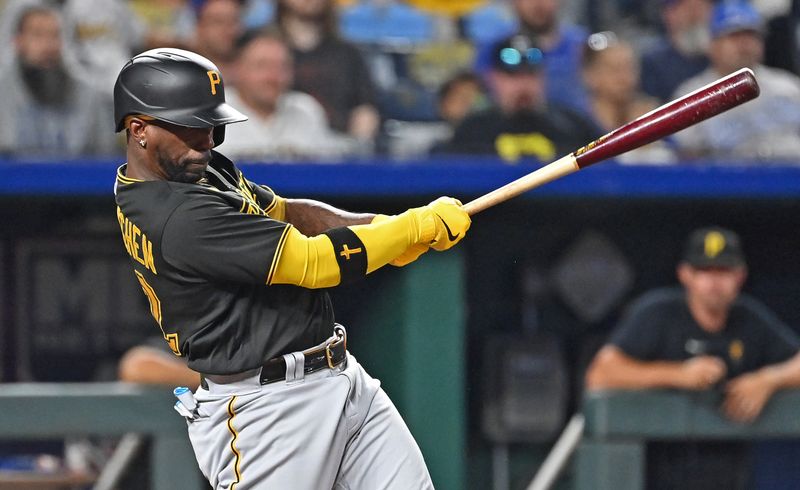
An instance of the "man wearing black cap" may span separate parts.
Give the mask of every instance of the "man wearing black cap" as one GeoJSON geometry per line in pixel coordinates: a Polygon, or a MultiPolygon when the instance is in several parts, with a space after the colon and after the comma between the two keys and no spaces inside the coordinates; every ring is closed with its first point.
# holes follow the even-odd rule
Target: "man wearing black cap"
{"type": "Polygon", "coordinates": [[[532,157],[541,162],[547,163],[557,157],[571,152],[600,136],[600,130],[584,116],[565,108],[546,102],[545,77],[542,70],[546,55],[526,35],[515,35],[496,44],[493,49],[492,66],[488,81],[496,106],[474,114],[466,118],[457,129],[447,149],[450,153],[495,154],[509,162],[515,163],[523,157],[532,157]]]}
{"type": "MultiPolygon", "coordinates": [[[[772,395],[780,389],[800,386],[800,339],[763,304],[740,291],[748,273],[739,237],[730,230],[714,227],[695,230],[689,237],[684,255],[676,273],[684,289],[662,289],[647,293],[633,303],[605,346],[597,354],[587,372],[586,385],[588,390],[669,388],[691,390],[721,389],[723,396],[721,410],[731,420],[747,423],[756,419],[772,395]]],[[[691,443],[692,449],[686,450],[689,443],[652,445],[648,450],[648,488],[745,488],[748,482],[747,446],[740,443],[691,443]]]]}

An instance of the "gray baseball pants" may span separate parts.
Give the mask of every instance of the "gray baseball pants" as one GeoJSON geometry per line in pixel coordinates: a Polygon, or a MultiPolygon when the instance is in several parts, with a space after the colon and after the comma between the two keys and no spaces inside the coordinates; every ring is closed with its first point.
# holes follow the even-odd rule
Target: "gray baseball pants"
{"type": "Polygon", "coordinates": [[[255,490],[266,489],[327,490],[433,489],[432,483],[420,450],[392,402],[380,387],[380,382],[370,377],[352,355],[348,354],[347,361],[334,369],[325,369],[305,375],[287,356],[287,380],[261,386],[258,375],[233,383],[221,385],[207,381],[208,389],[199,388],[195,395],[198,406],[197,416],[188,422],[188,432],[200,468],[215,490],[255,490]]]}

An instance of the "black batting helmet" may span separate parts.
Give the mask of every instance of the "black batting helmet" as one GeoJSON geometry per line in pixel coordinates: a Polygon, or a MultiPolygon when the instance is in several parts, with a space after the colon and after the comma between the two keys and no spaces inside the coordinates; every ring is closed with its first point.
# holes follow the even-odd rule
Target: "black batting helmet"
{"type": "Polygon", "coordinates": [[[211,61],[193,52],[171,48],[157,48],[139,54],[126,63],[119,74],[114,87],[114,105],[116,132],[125,128],[125,117],[131,115],[143,115],[184,127],[201,128],[214,127],[214,141],[217,146],[224,140],[225,124],[247,120],[246,116],[225,102],[224,85],[218,69],[211,61]]]}

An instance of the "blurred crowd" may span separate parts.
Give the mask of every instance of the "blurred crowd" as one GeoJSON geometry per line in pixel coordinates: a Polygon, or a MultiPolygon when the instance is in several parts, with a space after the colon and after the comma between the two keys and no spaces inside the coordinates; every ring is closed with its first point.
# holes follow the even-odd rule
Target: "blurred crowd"
{"type": "Polygon", "coordinates": [[[550,161],[671,100],[746,66],[754,70],[761,87],[761,97],[718,117],[621,157],[622,163],[671,164],[713,159],[728,163],[800,162],[800,1],[788,0],[607,0],[404,0],[0,0],[0,83],[6,93],[0,100],[0,155],[17,159],[116,158],[125,153],[120,136],[113,133],[112,92],[116,75],[130,57],[147,49],[169,46],[193,50],[211,59],[220,68],[229,102],[249,116],[249,121],[231,126],[220,151],[236,159],[257,162],[303,160],[333,162],[377,155],[403,159],[446,154],[496,155],[509,164],[527,160],[550,161]]]}

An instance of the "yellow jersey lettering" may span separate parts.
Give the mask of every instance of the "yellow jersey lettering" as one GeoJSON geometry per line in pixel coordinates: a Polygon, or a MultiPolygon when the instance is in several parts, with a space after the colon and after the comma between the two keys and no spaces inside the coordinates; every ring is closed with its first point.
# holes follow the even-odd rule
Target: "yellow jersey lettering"
{"type": "Polygon", "coordinates": [[[117,215],[123,240],[123,242],[127,252],[130,254],[130,243],[127,237],[126,231],[125,218],[121,211],[121,209],[117,206],[117,215]]]}
{"type": "Polygon", "coordinates": [[[134,256],[133,246],[132,227],[132,223],[126,219],[125,224],[125,234],[124,239],[127,243],[127,247],[131,256],[134,256]]]}
{"type": "Polygon", "coordinates": [[[508,163],[516,163],[522,156],[532,156],[542,161],[548,161],[552,159],[556,156],[556,147],[552,140],[538,132],[534,133],[515,134],[505,133],[498,135],[495,141],[495,148],[499,156],[508,163]]]}
{"type": "Polygon", "coordinates": [[[140,249],[138,240],[140,239],[141,233],[140,229],[134,224],[132,227],[132,232],[131,241],[132,251],[131,255],[135,260],[141,264],[145,264],[139,253],[140,249]]]}
{"type": "Polygon", "coordinates": [[[266,213],[256,202],[249,199],[246,196],[242,195],[242,204],[240,208],[239,212],[247,214],[258,215],[266,215],[266,213]]]}
{"type": "Polygon", "coordinates": [[[171,333],[169,334],[165,334],[164,337],[173,353],[177,356],[182,356],[179,345],[179,339],[177,333],[171,333]]]}
{"type": "Polygon", "coordinates": [[[182,356],[179,346],[180,345],[177,333],[166,333],[162,325],[162,319],[161,302],[152,286],[151,286],[140,272],[134,271],[143,291],[149,302],[151,314],[157,323],[162,332],[162,336],[167,342],[173,353],[178,356],[182,356]]]}
{"type": "MultiPolygon", "coordinates": [[[[160,300],[152,287],[140,272],[134,271],[142,289],[149,302],[151,314],[159,326],[161,328],[162,317],[160,300]]],[[[162,335],[164,334],[162,328],[162,335]]]]}
{"type": "Polygon", "coordinates": [[[257,215],[268,215],[258,203],[257,198],[255,194],[244,179],[240,173],[238,187],[239,194],[243,197],[243,203],[240,212],[257,215]]]}
{"type": "Polygon", "coordinates": [[[212,96],[217,94],[216,86],[220,84],[221,80],[218,71],[210,70],[207,72],[210,82],[212,96]]]}
{"type": "Polygon", "coordinates": [[[141,250],[142,250],[143,264],[146,268],[150,270],[155,274],[157,274],[152,251],[153,247],[151,241],[147,240],[145,235],[142,233],[141,250]]]}
{"type": "Polygon", "coordinates": [[[247,184],[242,175],[240,174],[238,185],[241,194],[253,201],[256,201],[256,197],[251,188],[247,184]]]}
{"type": "Polygon", "coordinates": [[[117,215],[124,245],[127,252],[133,259],[142,265],[153,273],[157,275],[153,253],[153,247],[152,243],[142,231],[124,215],[118,206],[117,211],[117,215]]]}

